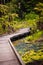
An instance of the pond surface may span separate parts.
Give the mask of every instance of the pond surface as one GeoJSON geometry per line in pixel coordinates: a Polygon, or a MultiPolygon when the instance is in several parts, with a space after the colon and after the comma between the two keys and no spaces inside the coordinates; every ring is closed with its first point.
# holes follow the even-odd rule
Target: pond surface
{"type": "Polygon", "coordinates": [[[35,60],[43,60],[43,42],[30,43],[24,43],[23,40],[24,39],[20,40],[19,40],[15,42],[13,42],[13,44],[19,54],[24,62],[25,63],[31,62],[35,60]]]}

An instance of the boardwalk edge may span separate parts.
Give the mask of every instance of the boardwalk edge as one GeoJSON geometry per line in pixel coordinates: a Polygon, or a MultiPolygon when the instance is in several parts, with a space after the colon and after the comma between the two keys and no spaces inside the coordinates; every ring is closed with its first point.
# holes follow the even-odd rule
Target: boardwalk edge
{"type": "Polygon", "coordinates": [[[13,51],[17,57],[18,61],[19,61],[20,65],[25,65],[25,64],[22,60],[20,56],[13,45],[10,39],[8,41],[13,51]]]}

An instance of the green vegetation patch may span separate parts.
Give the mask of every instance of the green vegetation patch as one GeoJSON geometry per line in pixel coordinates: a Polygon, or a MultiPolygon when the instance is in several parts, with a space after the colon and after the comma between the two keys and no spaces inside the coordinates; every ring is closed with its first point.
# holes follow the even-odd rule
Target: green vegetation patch
{"type": "Polygon", "coordinates": [[[21,57],[25,64],[26,63],[37,61],[43,60],[43,42],[36,42],[32,43],[34,42],[28,43],[26,41],[26,44],[23,40],[25,39],[21,39],[21,40],[13,43],[14,45],[14,46],[21,57]]]}

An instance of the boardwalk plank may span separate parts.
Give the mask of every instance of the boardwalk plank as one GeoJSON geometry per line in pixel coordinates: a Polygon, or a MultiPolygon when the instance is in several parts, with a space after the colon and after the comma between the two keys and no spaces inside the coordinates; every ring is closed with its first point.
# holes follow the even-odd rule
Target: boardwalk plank
{"type": "Polygon", "coordinates": [[[0,65],[20,65],[19,61],[18,60],[11,47],[8,41],[9,40],[1,40],[0,45],[0,65]]]}

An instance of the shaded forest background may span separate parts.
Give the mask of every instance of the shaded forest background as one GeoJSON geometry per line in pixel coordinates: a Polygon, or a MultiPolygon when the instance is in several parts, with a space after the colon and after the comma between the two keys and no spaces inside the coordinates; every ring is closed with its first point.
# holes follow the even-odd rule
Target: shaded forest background
{"type": "Polygon", "coordinates": [[[26,39],[27,41],[31,41],[36,40],[40,38],[43,38],[43,0],[0,0],[0,35],[5,34],[13,33],[17,30],[23,28],[30,27],[31,29],[31,31],[32,35],[27,37],[26,39]]]}

